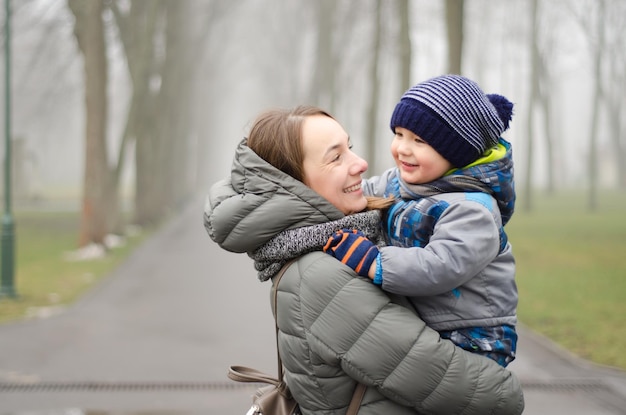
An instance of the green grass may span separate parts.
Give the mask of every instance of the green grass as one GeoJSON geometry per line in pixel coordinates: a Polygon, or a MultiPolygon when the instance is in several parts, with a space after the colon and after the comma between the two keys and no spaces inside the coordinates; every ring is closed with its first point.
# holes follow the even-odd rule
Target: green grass
{"type": "Polygon", "coordinates": [[[79,217],[77,212],[15,212],[15,267],[14,286],[18,298],[0,298],[0,323],[24,319],[43,310],[51,310],[71,304],[103,277],[115,269],[146,237],[142,235],[127,238],[126,245],[111,250],[107,256],[101,259],[71,262],[64,259],[65,254],[77,248],[79,217]]]}
{"type": "Polygon", "coordinates": [[[531,213],[521,211],[521,203],[507,229],[517,262],[517,280],[519,292],[519,302],[518,313],[520,321],[536,331],[545,335],[580,357],[602,364],[626,369],[626,355],[622,352],[626,337],[626,253],[626,193],[601,194],[597,211],[593,213],[587,211],[586,195],[535,196],[536,207],[531,213]]]}

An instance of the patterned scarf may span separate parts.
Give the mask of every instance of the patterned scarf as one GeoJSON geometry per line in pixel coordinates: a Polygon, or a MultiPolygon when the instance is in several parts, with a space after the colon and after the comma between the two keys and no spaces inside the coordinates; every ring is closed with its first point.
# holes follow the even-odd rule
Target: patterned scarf
{"type": "Polygon", "coordinates": [[[280,233],[249,255],[255,261],[254,265],[260,281],[266,281],[275,275],[285,263],[292,259],[313,251],[321,251],[331,235],[339,229],[357,229],[364,233],[369,239],[380,245],[384,244],[381,235],[380,223],[381,219],[381,211],[373,210],[346,216],[338,220],[287,230],[280,233]]]}

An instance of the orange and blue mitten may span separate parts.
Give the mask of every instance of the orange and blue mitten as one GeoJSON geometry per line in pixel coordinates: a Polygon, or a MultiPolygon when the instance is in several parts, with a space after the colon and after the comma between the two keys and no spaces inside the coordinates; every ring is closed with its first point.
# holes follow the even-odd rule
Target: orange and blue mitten
{"type": "Polygon", "coordinates": [[[356,230],[343,229],[336,232],[329,238],[326,244],[323,248],[323,251],[339,260],[346,265],[353,269],[359,276],[368,277],[368,273],[372,263],[374,262],[379,252],[377,246],[372,242],[361,232],[356,230]]]}

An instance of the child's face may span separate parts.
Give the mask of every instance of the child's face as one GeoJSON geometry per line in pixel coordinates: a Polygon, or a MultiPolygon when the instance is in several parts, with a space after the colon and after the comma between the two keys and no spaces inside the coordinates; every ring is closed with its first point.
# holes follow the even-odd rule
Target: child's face
{"type": "Polygon", "coordinates": [[[454,166],[444,158],[432,147],[411,131],[401,127],[395,127],[396,133],[391,145],[391,153],[401,174],[401,178],[406,182],[412,184],[421,184],[430,182],[441,177],[454,166]]]}

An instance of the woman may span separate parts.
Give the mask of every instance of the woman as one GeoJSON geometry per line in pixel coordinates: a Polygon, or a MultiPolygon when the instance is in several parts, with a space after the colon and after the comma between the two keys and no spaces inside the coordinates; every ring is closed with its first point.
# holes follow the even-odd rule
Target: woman
{"type": "Polygon", "coordinates": [[[368,202],[361,189],[361,175],[367,170],[367,163],[351,151],[349,136],[337,121],[319,108],[298,107],[291,111],[270,111],[260,115],[255,122],[248,137],[241,142],[236,151],[230,178],[211,187],[204,223],[212,239],[226,250],[248,254],[253,258],[261,280],[269,280],[289,259],[298,258],[286,271],[278,289],[278,306],[279,348],[285,368],[285,379],[304,414],[344,414],[357,382],[369,386],[358,414],[522,414],[524,403],[520,382],[513,374],[492,361],[457,348],[453,343],[443,340],[419,318],[404,297],[390,296],[364,278],[354,278],[354,271],[321,251],[333,231],[344,228],[361,230],[371,240],[378,240],[380,214],[379,210],[367,210],[368,202]]]}

